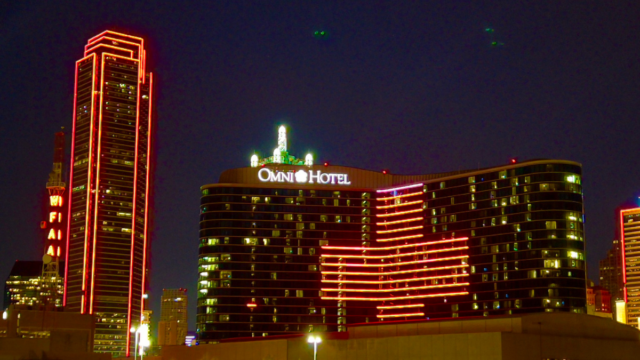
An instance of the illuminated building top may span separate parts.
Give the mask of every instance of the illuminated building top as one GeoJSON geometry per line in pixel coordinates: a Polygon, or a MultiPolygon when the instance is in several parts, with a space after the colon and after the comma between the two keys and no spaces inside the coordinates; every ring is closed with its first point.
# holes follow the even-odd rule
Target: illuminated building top
{"type": "Polygon", "coordinates": [[[278,141],[277,146],[274,150],[272,156],[261,159],[256,154],[252,155],[250,163],[251,167],[256,167],[267,164],[277,164],[300,165],[304,165],[309,166],[313,165],[313,157],[310,153],[305,156],[305,159],[300,159],[290,154],[287,149],[287,144],[286,129],[284,125],[281,125],[278,131],[278,141]]]}

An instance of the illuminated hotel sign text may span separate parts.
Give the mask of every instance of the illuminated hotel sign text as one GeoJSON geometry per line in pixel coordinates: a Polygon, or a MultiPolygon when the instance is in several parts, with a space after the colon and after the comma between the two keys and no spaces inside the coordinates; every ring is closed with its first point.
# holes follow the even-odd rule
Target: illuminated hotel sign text
{"type": "Polygon", "coordinates": [[[258,177],[260,181],[265,182],[290,183],[326,184],[349,185],[351,184],[348,177],[348,174],[330,173],[323,173],[319,170],[315,171],[311,170],[306,171],[304,170],[299,170],[296,172],[273,171],[267,168],[263,168],[258,171],[258,177]]]}

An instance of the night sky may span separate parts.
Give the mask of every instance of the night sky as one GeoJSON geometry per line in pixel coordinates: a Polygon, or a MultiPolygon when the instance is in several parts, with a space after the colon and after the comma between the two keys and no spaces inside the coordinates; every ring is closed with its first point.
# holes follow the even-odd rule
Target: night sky
{"type": "Polygon", "coordinates": [[[512,156],[520,159],[553,158],[582,162],[589,275],[597,280],[598,264],[614,238],[614,209],[623,202],[637,197],[640,186],[639,146],[640,122],[640,3],[636,1],[565,2],[508,0],[501,2],[456,1],[356,2],[205,1],[200,3],[141,1],[12,1],[0,6],[0,79],[3,89],[0,99],[1,206],[0,279],[4,279],[15,260],[39,260],[43,253],[39,222],[43,219],[44,190],[53,157],[53,134],[63,126],[70,132],[72,124],[74,65],[89,38],[109,28],[146,38],[148,66],[155,74],[157,114],[155,208],[155,227],[152,234],[150,300],[157,320],[162,288],[188,287],[190,298],[190,329],[195,329],[199,204],[199,186],[216,182],[224,169],[247,166],[254,150],[268,157],[275,146],[278,125],[288,125],[290,152],[302,156],[312,150],[320,161],[374,170],[386,168],[397,174],[423,174],[506,164],[512,156]],[[327,32],[323,38],[313,37],[316,30],[327,32]]]}

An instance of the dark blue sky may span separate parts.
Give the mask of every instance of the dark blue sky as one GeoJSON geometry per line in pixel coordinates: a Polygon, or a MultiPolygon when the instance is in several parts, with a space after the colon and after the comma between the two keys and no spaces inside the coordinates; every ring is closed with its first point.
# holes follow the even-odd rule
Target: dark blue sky
{"type": "Polygon", "coordinates": [[[556,158],[573,160],[583,163],[589,275],[597,279],[597,261],[604,255],[614,235],[614,208],[639,191],[640,77],[640,5],[637,1],[565,2],[508,0],[501,2],[455,1],[332,2],[231,1],[177,2],[121,1],[11,2],[0,6],[0,83],[4,86],[0,99],[0,152],[2,156],[0,184],[2,240],[0,244],[0,277],[7,275],[15,259],[40,259],[43,250],[39,230],[43,191],[52,162],[53,133],[63,126],[70,130],[72,122],[74,62],[81,57],[87,39],[108,28],[147,38],[149,66],[156,74],[157,107],[156,222],[152,240],[151,304],[158,317],[161,288],[187,287],[191,298],[190,325],[194,329],[197,270],[199,185],[216,182],[223,169],[246,166],[254,149],[266,153],[275,147],[277,125],[284,123],[290,128],[290,150],[299,156],[310,150],[332,163],[376,170],[389,167],[394,173],[419,174],[500,165],[511,159],[556,158]],[[319,29],[329,32],[326,39],[314,39],[313,32],[319,29]],[[493,38],[483,30],[487,27],[495,28],[493,38]],[[493,40],[505,45],[492,47],[493,40]]]}

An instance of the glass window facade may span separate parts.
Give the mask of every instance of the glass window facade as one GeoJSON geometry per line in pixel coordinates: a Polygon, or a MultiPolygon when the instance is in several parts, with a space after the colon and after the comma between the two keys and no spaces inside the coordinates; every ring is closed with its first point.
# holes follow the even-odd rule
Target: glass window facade
{"type": "Polygon", "coordinates": [[[236,337],[268,336],[316,331],[342,331],[350,324],[371,322],[485,316],[538,312],[585,312],[586,296],[581,168],[579,164],[565,161],[533,161],[503,167],[436,175],[413,176],[391,175],[380,179],[377,173],[360,170],[370,186],[357,188],[304,185],[265,185],[237,182],[203,186],[201,201],[197,331],[201,343],[236,337]],[[215,316],[209,309],[215,301],[215,316]],[[229,238],[224,244],[217,239],[229,238]]]}

